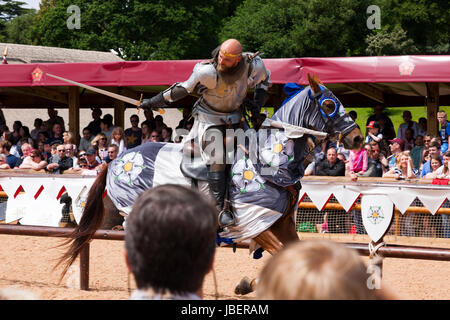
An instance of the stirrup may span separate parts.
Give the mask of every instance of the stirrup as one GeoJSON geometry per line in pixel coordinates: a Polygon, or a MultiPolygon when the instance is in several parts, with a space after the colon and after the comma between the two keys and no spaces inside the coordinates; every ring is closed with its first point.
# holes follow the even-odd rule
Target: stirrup
{"type": "Polygon", "coordinates": [[[220,227],[228,227],[233,225],[236,223],[236,219],[232,211],[223,209],[225,210],[220,211],[218,218],[218,222],[220,227]]]}

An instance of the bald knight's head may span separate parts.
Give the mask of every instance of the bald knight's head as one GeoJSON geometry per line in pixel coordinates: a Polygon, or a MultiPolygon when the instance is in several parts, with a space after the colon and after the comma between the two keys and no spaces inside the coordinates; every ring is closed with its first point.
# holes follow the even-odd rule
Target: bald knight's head
{"type": "Polygon", "coordinates": [[[221,44],[219,52],[218,63],[217,67],[219,71],[223,72],[234,67],[239,63],[242,58],[242,47],[239,41],[235,39],[229,39],[221,44]]]}

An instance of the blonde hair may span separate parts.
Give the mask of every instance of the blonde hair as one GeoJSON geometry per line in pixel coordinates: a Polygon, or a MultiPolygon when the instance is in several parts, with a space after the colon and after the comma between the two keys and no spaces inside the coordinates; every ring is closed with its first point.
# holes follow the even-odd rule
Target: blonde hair
{"type": "Polygon", "coordinates": [[[67,143],[76,144],[75,138],[73,133],[70,131],[65,131],[63,134],[63,141],[65,136],[69,137],[68,138],[68,142],[64,141],[64,143],[67,143]]]}
{"type": "Polygon", "coordinates": [[[124,144],[126,141],[124,131],[122,127],[116,126],[113,130],[111,134],[111,139],[114,139],[115,141],[115,136],[116,134],[120,134],[120,139],[117,141],[116,142],[120,143],[121,140],[124,140],[124,144]]]}
{"type": "MultiPolygon", "coordinates": [[[[401,170],[404,168],[401,168],[401,159],[403,156],[407,156],[409,161],[409,158],[410,156],[408,151],[402,151],[404,152],[400,152],[397,156],[396,160],[396,164],[397,168],[401,169],[401,170]]],[[[407,169],[406,167],[405,169],[407,169]]]]}
{"type": "Polygon", "coordinates": [[[95,138],[91,141],[91,146],[95,147],[93,148],[98,148],[99,142],[100,139],[105,138],[107,139],[107,141],[106,145],[108,145],[108,141],[109,142],[107,137],[104,133],[100,133],[98,134],[97,134],[95,138]]]}
{"type": "Polygon", "coordinates": [[[346,300],[356,300],[381,299],[379,290],[369,289],[367,283],[370,274],[367,273],[367,268],[355,250],[348,248],[343,244],[325,240],[308,240],[290,244],[270,259],[262,271],[256,288],[258,299],[279,300],[327,300],[331,299],[346,300]]]}

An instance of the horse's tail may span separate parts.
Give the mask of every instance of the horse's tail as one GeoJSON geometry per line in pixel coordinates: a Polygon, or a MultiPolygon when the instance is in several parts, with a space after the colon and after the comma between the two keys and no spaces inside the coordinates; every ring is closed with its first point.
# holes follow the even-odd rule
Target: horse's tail
{"type": "Polygon", "coordinates": [[[57,263],[56,267],[62,264],[64,267],[60,280],[64,277],[68,270],[75,260],[82,249],[92,238],[94,234],[101,226],[105,213],[103,201],[103,195],[105,191],[108,166],[105,165],[102,169],[89,191],[82,217],[78,225],[70,235],[68,240],[64,241],[61,246],[70,245],[68,251],[64,253],[57,263]]]}

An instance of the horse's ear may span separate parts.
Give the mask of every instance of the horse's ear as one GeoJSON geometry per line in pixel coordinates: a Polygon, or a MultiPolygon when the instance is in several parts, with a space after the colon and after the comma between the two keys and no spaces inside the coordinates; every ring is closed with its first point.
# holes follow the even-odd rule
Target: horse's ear
{"type": "Polygon", "coordinates": [[[313,78],[309,73],[307,74],[308,78],[309,84],[314,93],[315,94],[321,91],[319,86],[319,82],[321,85],[321,81],[320,80],[314,72],[313,78]]]}

